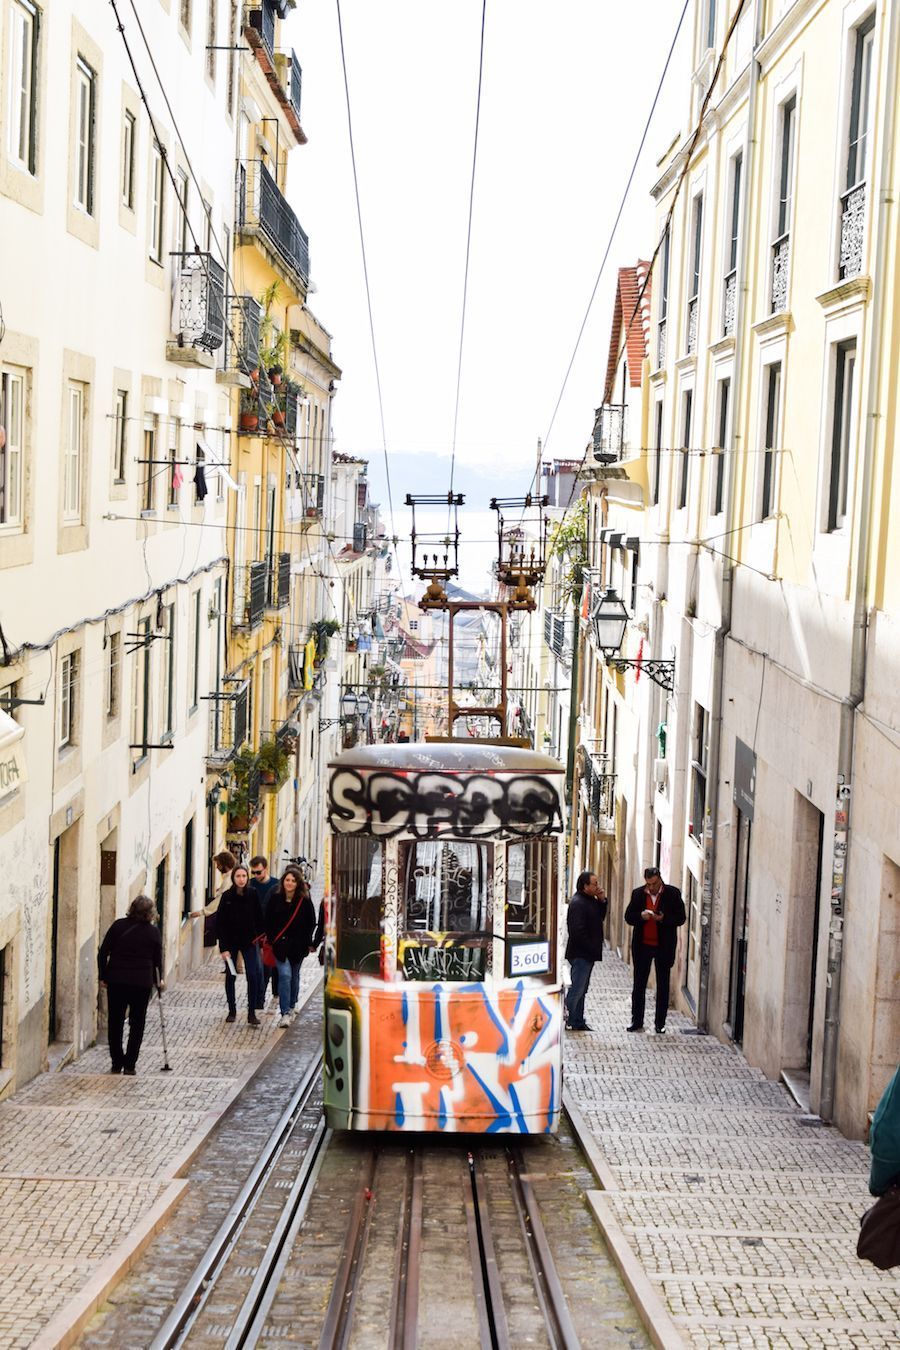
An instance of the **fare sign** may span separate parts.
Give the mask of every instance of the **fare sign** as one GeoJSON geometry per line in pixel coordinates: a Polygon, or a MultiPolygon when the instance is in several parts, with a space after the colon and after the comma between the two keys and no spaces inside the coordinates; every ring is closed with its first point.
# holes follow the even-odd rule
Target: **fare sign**
{"type": "Polygon", "coordinates": [[[510,947],[510,965],[509,970],[510,976],[546,973],[550,971],[550,960],[549,941],[517,944],[510,947]]]}

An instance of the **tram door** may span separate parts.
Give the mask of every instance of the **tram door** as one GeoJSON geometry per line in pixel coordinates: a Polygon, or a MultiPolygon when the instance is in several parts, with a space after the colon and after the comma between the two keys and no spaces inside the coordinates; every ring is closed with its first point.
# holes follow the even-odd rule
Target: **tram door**
{"type": "Polygon", "coordinates": [[[733,892],[732,947],[729,988],[729,1020],[732,1040],[738,1045],[742,1044],[743,1034],[749,926],[749,875],[751,819],[738,810],[737,818],[734,883],[733,892]]]}

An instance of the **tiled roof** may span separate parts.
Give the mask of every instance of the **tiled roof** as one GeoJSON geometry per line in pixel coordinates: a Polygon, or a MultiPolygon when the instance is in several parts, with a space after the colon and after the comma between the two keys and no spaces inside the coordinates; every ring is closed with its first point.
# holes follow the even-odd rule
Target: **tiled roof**
{"type": "Polygon", "coordinates": [[[629,385],[633,387],[640,387],[643,362],[649,355],[651,280],[649,276],[649,262],[639,259],[636,265],[619,269],[613,312],[612,327],[603,402],[612,402],[624,326],[629,323],[626,341],[626,351],[629,385]],[[640,291],[646,279],[647,283],[641,296],[640,291]]]}

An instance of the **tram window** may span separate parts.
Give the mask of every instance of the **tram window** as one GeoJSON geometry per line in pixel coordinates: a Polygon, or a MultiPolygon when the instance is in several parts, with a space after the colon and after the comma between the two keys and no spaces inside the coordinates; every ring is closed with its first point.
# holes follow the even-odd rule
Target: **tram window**
{"type": "Polygon", "coordinates": [[[507,851],[507,887],[506,908],[507,966],[511,947],[520,942],[551,939],[555,926],[555,899],[557,883],[557,847],[555,841],[533,840],[509,844],[507,851]]]}
{"type": "Polygon", "coordinates": [[[342,835],[333,839],[333,858],[334,882],[337,895],[336,926],[336,964],[339,968],[361,970],[371,973],[378,973],[380,958],[383,848],[381,842],[373,838],[342,835]]]}
{"type": "Polygon", "coordinates": [[[401,870],[405,908],[405,929],[408,935],[423,933],[458,933],[487,938],[491,930],[490,903],[490,873],[492,865],[492,851],[488,844],[440,840],[401,845],[401,870]]]}

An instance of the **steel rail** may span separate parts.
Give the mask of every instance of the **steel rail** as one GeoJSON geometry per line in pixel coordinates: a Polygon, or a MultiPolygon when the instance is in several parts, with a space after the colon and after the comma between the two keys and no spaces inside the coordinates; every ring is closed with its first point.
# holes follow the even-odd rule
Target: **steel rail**
{"type": "Polygon", "coordinates": [[[467,1154],[470,1182],[470,1194],[466,1198],[466,1210],[470,1252],[474,1279],[474,1288],[482,1350],[511,1350],[511,1342],[487,1207],[484,1202],[483,1188],[478,1161],[473,1152],[467,1154]]]}
{"type": "Polygon", "coordinates": [[[312,1058],[303,1077],[266,1142],[254,1166],[205,1252],[187,1281],[176,1303],[150,1345],[150,1350],[171,1350],[181,1345],[216,1283],[241,1232],[312,1095],[322,1067],[322,1053],[312,1058]]]}
{"type": "Polygon", "coordinates": [[[347,1230],[341,1257],[318,1344],[320,1350],[342,1350],[349,1344],[355,1306],[375,1201],[374,1183],[380,1154],[379,1146],[372,1146],[361,1170],[361,1178],[347,1230]]]}
{"type": "Polygon", "coordinates": [[[407,1155],[400,1237],[398,1248],[388,1345],[394,1350],[416,1350],[418,1325],[419,1289],[423,1219],[423,1161],[421,1151],[411,1148],[407,1155]]]}
{"type": "Polygon", "coordinates": [[[507,1158],[509,1179],[515,1205],[519,1216],[535,1287],[546,1324],[552,1350],[580,1350],[580,1342],[569,1312],[567,1302],[540,1216],[539,1209],[530,1181],[524,1172],[521,1151],[515,1146],[507,1145],[505,1149],[507,1158]]]}

